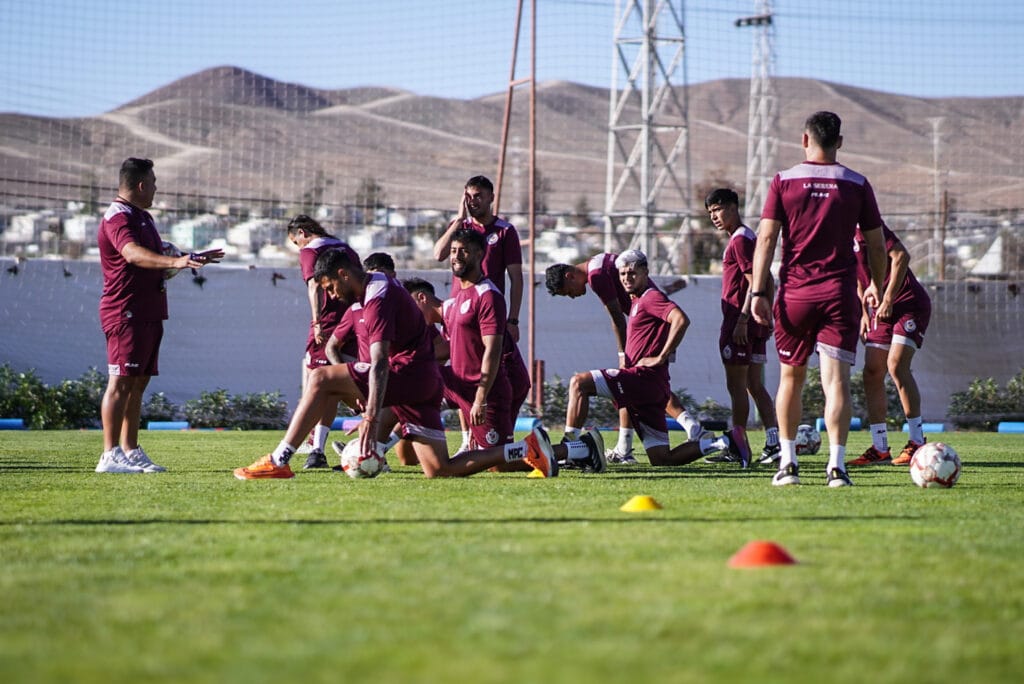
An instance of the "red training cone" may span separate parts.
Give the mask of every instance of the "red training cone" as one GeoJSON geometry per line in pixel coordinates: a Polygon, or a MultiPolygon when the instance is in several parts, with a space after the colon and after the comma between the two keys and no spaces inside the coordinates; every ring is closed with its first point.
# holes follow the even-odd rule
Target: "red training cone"
{"type": "Polygon", "coordinates": [[[728,563],[729,567],[740,568],[795,564],[798,562],[783,548],[772,541],[750,541],[731,557],[728,563]]]}

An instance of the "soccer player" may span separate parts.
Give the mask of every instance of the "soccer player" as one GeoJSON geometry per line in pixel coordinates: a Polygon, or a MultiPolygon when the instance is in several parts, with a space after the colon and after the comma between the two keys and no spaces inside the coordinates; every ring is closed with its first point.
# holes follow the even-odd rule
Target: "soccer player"
{"type": "MultiPolygon", "coordinates": [[[[745,430],[749,415],[749,396],[757,408],[766,429],[766,440],[759,463],[770,464],[779,457],[778,426],[772,399],[763,383],[764,365],[766,361],[766,346],[770,331],[768,327],[749,322],[751,301],[749,296],[753,254],[756,234],[743,223],[739,213],[737,193],[730,188],[719,188],[710,193],[705,200],[705,207],[715,228],[729,234],[729,239],[722,261],[721,305],[723,317],[719,341],[720,356],[725,369],[727,388],[730,395],[733,427],[730,435],[737,442],[748,444],[745,430]]],[[[729,461],[732,457],[731,452],[707,458],[711,462],[729,461]]]]}
{"type": "MultiPolygon", "coordinates": [[[[486,248],[482,268],[483,275],[492,282],[504,296],[506,292],[506,275],[508,282],[508,297],[506,329],[509,337],[503,344],[503,366],[508,376],[513,398],[511,403],[517,415],[530,390],[529,372],[517,346],[519,339],[519,318],[523,295],[522,251],[518,232],[512,224],[494,215],[492,209],[494,198],[493,184],[486,176],[478,175],[469,179],[465,185],[456,218],[452,220],[434,246],[434,256],[439,261],[449,260],[451,239],[457,229],[468,228],[485,236],[486,248]]],[[[463,422],[463,442],[458,451],[471,447],[471,437],[464,414],[459,413],[463,422]]],[[[453,282],[453,296],[456,288],[453,282]]]]}
{"type": "Polygon", "coordinates": [[[842,142],[840,117],[831,112],[819,111],[807,118],[801,139],[806,161],[775,175],[769,189],[758,230],[751,288],[754,321],[767,326],[773,320],[768,298],[769,269],[780,233],[783,243],[778,295],[774,307],[775,342],[782,366],[776,404],[780,433],[780,462],[771,484],[779,486],[800,484],[794,441],[802,411],[802,393],[808,360],[813,350],[819,353],[822,385],[825,395],[825,418],[830,444],[825,483],[832,488],[852,485],[845,467],[845,451],[851,416],[850,367],[855,362],[861,307],[857,294],[856,258],[852,246],[858,222],[863,229],[872,279],[864,294],[864,301],[877,308],[885,266],[885,252],[881,229],[882,221],[871,185],[865,177],[835,161],[842,142]]]}
{"type": "MultiPolygon", "coordinates": [[[[911,369],[914,353],[921,347],[931,314],[931,299],[909,268],[910,256],[899,238],[884,224],[882,228],[888,260],[883,293],[876,311],[865,307],[861,320],[861,334],[865,348],[863,379],[873,444],[858,458],[847,462],[849,466],[889,463],[896,465],[908,465],[916,449],[926,442],[922,426],[919,390],[911,369]],[[897,457],[891,459],[886,426],[887,400],[884,381],[887,369],[896,386],[909,428],[909,440],[897,457]]],[[[861,291],[870,284],[866,244],[863,235],[858,228],[855,248],[858,258],[858,284],[861,291]]]]}
{"type": "Polygon", "coordinates": [[[158,359],[164,322],[168,317],[165,273],[167,269],[198,268],[221,260],[224,251],[213,250],[198,254],[168,256],[163,254],[163,242],[147,209],[151,207],[157,188],[153,162],[148,159],[128,158],[121,164],[117,197],[105,213],[98,232],[98,243],[104,287],[99,302],[99,318],[106,340],[109,379],[101,404],[101,419],[103,430],[103,451],[95,470],[102,473],[143,473],[164,472],[166,468],[152,462],[138,442],[143,396],[151,377],[159,374],[158,359]]]}
{"type": "Polygon", "coordinates": [[[688,464],[711,452],[726,448],[739,452],[739,447],[726,437],[715,440],[706,436],[697,441],[688,441],[670,450],[664,406],[670,393],[670,379],[668,365],[689,324],[688,316],[650,281],[646,256],[638,250],[627,250],[618,256],[615,262],[623,288],[632,298],[621,367],[576,373],[570,381],[565,431],[570,459],[582,450],[573,442],[579,438],[589,410],[589,397],[597,395],[612,399],[619,408],[626,408],[652,465],[663,466],[688,464]]]}
{"type": "MultiPolygon", "coordinates": [[[[299,261],[302,277],[307,285],[307,294],[311,315],[311,319],[302,371],[302,386],[304,390],[310,370],[330,364],[326,351],[326,345],[334,329],[341,320],[347,306],[345,302],[329,298],[319,287],[313,278],[313,271],[317,257],[328,249],[341,249],[347,251],[352,258],[358,258],[353,250],[344,242],[326,232],[322,225],[307,215],[301,214],[293,218],[287,226],[287,235],[290,242],[299,248],[299,261]]],[[[304,468],[329,468],[324,450],[331,426],[337,414],[337,406],[324,406],[325,411],[313,430],[312,438],[304,468]]],[[[348,353],[354,352],[350,346],[348,353]]]]}
{"type": "Polygon", "coordinates": [[[403,436],[410,438],[425,477],[466,476],[507,462],[524,460],[547,477],[558,475],[557,463],[546,435],[539,427],[523,441],[467,452],[450,459],[439,410],[443,385],[425,320],[409,293],[395,280],[381,273],[366,273],[359,262],[342,250],[328,250],[317,259],[314,279],[328,295],[351,304],[362,304],[363,331],[369,343],[370,361],[325,366],[314,369],[284,438],[274,451],[246,467],[234,470],[237,479],[274,479],[294,477],[289,465],[296,444],[324,412],[324,405],[341,401],[362,411],[360,442],[362,453],[379,452],[379,428],[383,407],[390,406],[402,424],[403,436]]]}
{"type": "MultiPolygon", "coordinates": [[[[600,299],[610,317],[617,344],[619,363],[623,363],[627,326],[625,313],[631,306],[630,298],[623,287],[614,263],[618,255],[613,253],[599,253],[586,262],[574,265],[555,264],[547,268],[545,276],[547,291],[553,296],[566,296],[574,299],[585,295],[588,285],[600,299]]],[[[635,464],[637,460],[632,456],[634,431],[629,420],[628,411],[624,408],[619,411],[620,420],[617,445],[607,456],[608,462],[619,464],[635,464]]],[[[668,402],[665,408],[667,414],[681,422],[690,440],[700,439],[704,431],[700,423],[687,412],[674,393],[670,393],[668,402]]]]}

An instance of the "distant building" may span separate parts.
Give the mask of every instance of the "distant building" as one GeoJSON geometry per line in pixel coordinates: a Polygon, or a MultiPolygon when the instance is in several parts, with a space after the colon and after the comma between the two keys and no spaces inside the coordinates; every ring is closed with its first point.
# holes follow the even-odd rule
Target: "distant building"
{"type": "Polygon", "coordinates": [[[99,216],[88,214],[77,214],[70,217],[64,221],[64,238],[71,242],[92,244],[96,241],[101,220],[99,216]]]}
{"type": "Polygon", "coordinates": [[[227,231],[225,221],[220,217],[213,214],[205,214],[176,223],[171,228],[171,241],[181,249],[205,249],[213,240],[226,238],[227,231]]]}

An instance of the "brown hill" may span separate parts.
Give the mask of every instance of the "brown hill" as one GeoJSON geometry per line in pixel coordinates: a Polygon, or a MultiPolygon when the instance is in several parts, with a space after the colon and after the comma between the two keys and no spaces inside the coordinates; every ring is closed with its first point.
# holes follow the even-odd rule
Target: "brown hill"
{"type": "MultiPolygon", "coordinates": [[[[427,97],[389,88],[323,90],[285,83],[229,65],[199,72],[163,87],[98,117],[57,119],[0,113],[0,194],[22,206],[42,198],[79,199],[82,185],[99,183],[103,197],[114,185],[118,162],[129,155],[155,158],[161,191],[169,203],[185,201],[173,194],[275,200],[293,205],[322,177],[323,202],[340,205],[351,202],[362,178],[378,178],[391,204],[452,209],[465,178],[474,173],[495,174],[505,94],[466,100],[427,97]]],[[[940,117],[939,178],[961,210],[1021,207],[1024,165],[1016,153],[1024,123],[1024,97],[923,99],[804,79],[786,79],[776,81],[780,104],[778,168],[800,161],[799,137],[804,117],[816,109],[832,109],[844,117],[844,144],[840,160],[870,176],[886,213],[924,213],[934,209],[933,118],[940,117]]],[[[606,177],[608,91],[561,81],[538,86],[538,166],[550,188],[547,205],[553,210],[570,211],[582,196],[593,210],[603,208],[606,177]]],[[[742,188],[745,171],[749,83],[736,78],[696,84],[687,89],[693,186],[710,179],[729,179],[742,188]]],[[[503,206],[511,210],[526,195],[526,91],[517,91],[503,206]]]]}

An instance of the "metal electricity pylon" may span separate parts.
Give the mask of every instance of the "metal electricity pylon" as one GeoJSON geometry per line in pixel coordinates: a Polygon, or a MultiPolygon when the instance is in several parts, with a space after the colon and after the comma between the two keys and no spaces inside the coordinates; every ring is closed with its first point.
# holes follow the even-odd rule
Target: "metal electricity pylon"
{"type": "Polygon", "coordinates": [[[652,274],[688,271],[690,259],[689,239],[691,195],[687,97],[685,80],[683,2],[678,0],[617,0],[610,96],[604,243],[606,251],[620,251],[625,248],[640,248],[647,254],[652,274]],[[665,231],[660,239],[656,229],[661,224],[679,229],[665,231]]]}
{"type": "Polygon", "coordinates": [[[755,0],[755,15],[735,20],[736,27],[754,27],[757,32],[753,49],[752,70],[750,85],[747,164],[745,191],[745,217],[749,225],[756,226],[762,210],[770,182],[775,173],[775,159],[778,140],[777,136],[778,100],[772,78],[774,62],[774,32],[771,0],[755,0]]]}

